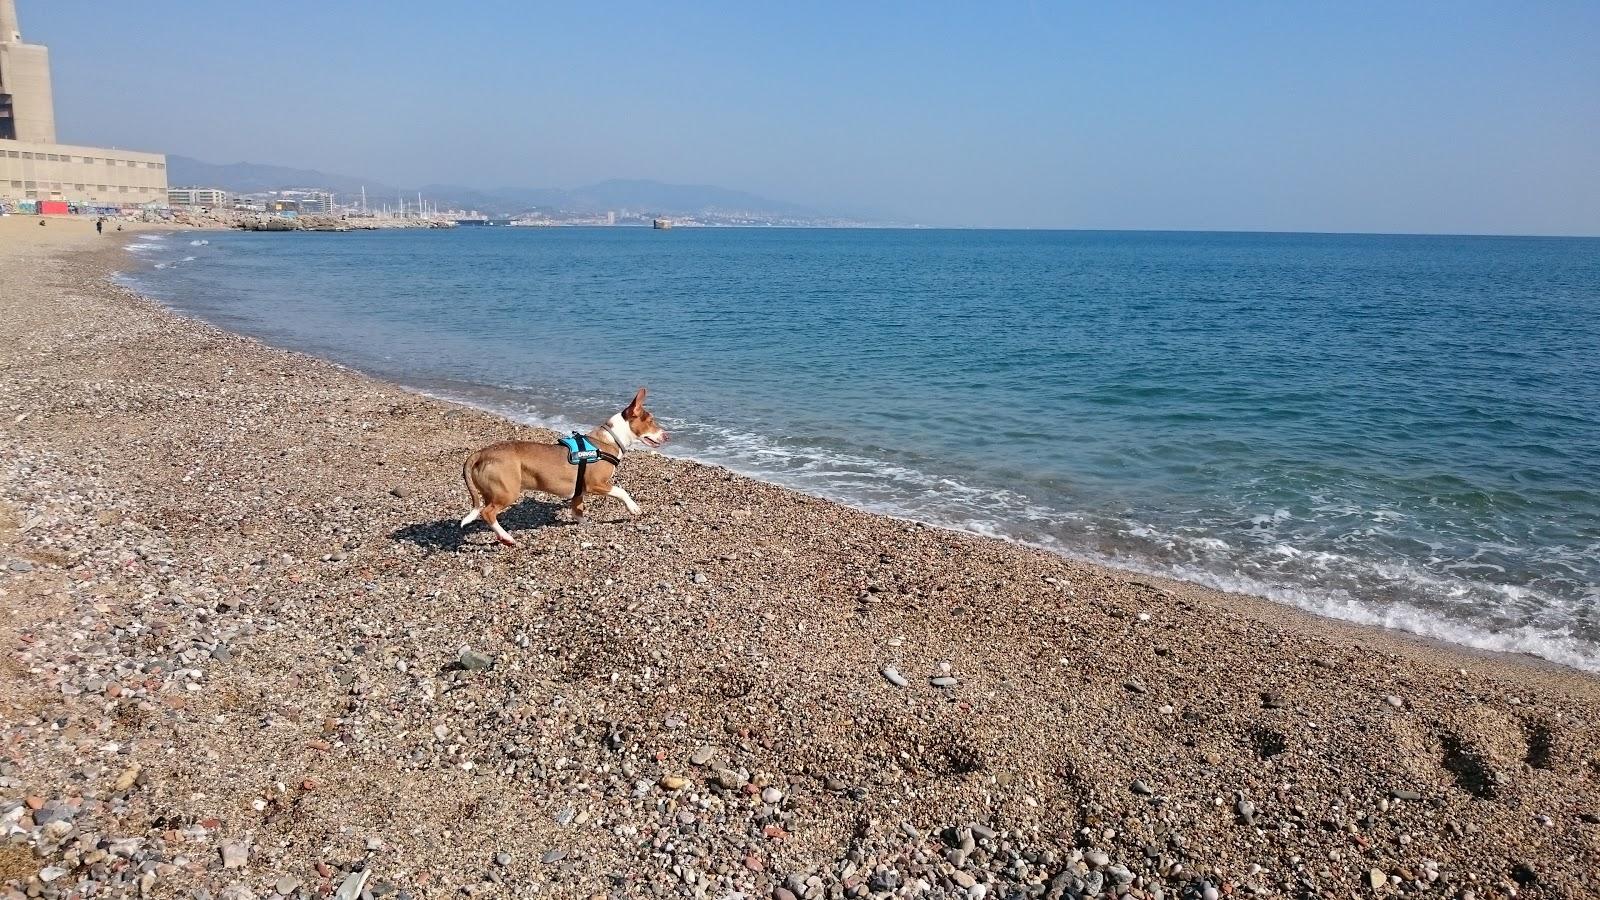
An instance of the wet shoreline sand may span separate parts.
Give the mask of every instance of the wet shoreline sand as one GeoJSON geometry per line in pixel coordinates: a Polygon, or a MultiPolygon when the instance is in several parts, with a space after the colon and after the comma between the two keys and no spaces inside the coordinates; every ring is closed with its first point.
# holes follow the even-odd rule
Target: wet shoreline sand
{"type": "Polygon", "coordinates": [[[567,527],[548,498],[531,498],[504,518],[528,548],[505,552],[481,528],[460,532],[462,455],[490,441],[542,432],[187,320],[108,282],[127,261],[117,238],[0,219],[4,386],[0,404],[0,599],[4,678],[0,703],[0,882],[63,896],[83,881],[182,896],[195,887],[259,898],[358,887],[414,896],[1024,896],[1253,894],[1263,896],[1592,896],[1600,871],[1600,679],[1539,661],[1485,654],[1320,618],[1264,601],[1065,560],[1038,550],[871,515],[687,461],[630,457],[622,481],[646,510],[635,522],[603,500],[589,526],[567,527]]]}

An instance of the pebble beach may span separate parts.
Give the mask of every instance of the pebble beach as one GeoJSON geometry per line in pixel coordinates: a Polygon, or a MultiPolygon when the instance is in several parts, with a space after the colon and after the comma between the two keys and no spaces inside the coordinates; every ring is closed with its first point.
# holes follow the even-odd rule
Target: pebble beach
{"type": "MultiPolygon", "coordinates": [[[[1090,565],[1017,545],[870,514],[685,460],[643,453],[628,457],[620,481],[645,509],[635,520],[611,500],[593,501],[589,523],[572,526],[555,498],[532,496],[500,519],[525,546],[503,549],[481,525],[462,530],[461,459],[480,445],[550,434],[181,317],[115,284],[110,275],[133,264],[117,235],[95,236],[92,222],[0,218],[0,650],[0,897],[416,898],[477,897],[889,898],[1600,897],[1600,679],[1539,661],[1480,653],[1309,616],[1262,600],[1090,565]]],[[[651,409],[670,421],[672,397],[651,395],[651,409]]]]}

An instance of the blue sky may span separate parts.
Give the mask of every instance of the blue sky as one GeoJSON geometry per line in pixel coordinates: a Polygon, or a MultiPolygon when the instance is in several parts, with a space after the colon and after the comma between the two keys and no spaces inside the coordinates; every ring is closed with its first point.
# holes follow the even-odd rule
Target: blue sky
{"type": "Polygon", "coordinates": [[[986,226],[1600,234],[1600,2],[1054,3],[544,3],[504,0],[455,3],[373,0],[226,2],[211,0],[18,0],[25,37],[52,45],[61,139],[160,150],[217,162],[254,161],[315,168],[410,186],[428,183],[570,187],[612,177],[715,184],[820,207],[921,223],[986,226]]]}

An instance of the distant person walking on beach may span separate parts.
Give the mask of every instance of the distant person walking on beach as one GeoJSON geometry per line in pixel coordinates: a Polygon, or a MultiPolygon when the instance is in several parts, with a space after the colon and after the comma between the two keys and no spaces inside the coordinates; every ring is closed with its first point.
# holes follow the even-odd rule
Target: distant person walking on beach
{"type": "Polygon", "coordinates": [[[103,229],[105,221],[105,217],[100,217],[96,222],[96,226],[97,234],[103,234],[103,229]]]}

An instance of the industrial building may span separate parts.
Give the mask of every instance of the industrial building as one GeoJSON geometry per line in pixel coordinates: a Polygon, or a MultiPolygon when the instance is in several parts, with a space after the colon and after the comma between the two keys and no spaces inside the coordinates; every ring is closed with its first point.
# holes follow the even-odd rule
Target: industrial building
{"type": "Polygon", "coordinates": [[[42,202],[98,207],[167,206],[167,159],[161,154],[57,144],[48,48],[23,42],[14,0],[0,0],[0,200],[34,204],[42,202]]]}

